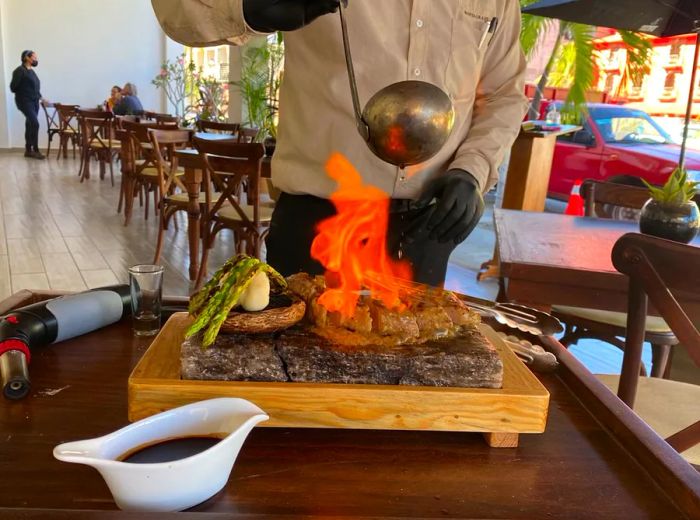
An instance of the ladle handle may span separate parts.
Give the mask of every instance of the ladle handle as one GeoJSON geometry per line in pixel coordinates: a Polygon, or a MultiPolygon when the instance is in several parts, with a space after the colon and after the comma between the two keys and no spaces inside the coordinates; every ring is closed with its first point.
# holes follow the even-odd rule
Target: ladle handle
{"type": "Polygon", "coordinates": [[[347,5],[345,1],[341,0],[339,8],[345,57],[350,86],[353,105],[356,121],[358,131],[365,141],[369,141],[369,129],[362,116],[362,111],[360,103],[355,74],[352,58],[346,20],[345,18],[344,11],[347,5]]]}

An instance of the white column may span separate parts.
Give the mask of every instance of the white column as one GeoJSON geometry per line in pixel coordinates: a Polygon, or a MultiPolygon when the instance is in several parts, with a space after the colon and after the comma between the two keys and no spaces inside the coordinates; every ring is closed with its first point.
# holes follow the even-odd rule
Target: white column
{"type": "Polygon", "coordinates": [[[229,109],[228,118],[229,122],[238,123],[242,122],[243,116],[242,98],[237,88],[231,83],[240,80],[241,76],[241,61],[242,53],[246,48],[232,45],[229,49],[229,109]]]}
{"type": "MultiPolygon", "coordinates": [[[[6,72],[6,63],[8,58],[5,54],[7,49],[6,40],[7,33],[5,27],[7,22],[4,2],[0,2],[0,85],[3,85],[0,89],[0,148],[10,148],[12,145],[10,138],[10,112],[14,107],[14,101],[13,96],[9,89],[9,84],[11,77],[6,72]]],[[[19,58],[17,58],[17,64],[19,64],[19,58]]]]}

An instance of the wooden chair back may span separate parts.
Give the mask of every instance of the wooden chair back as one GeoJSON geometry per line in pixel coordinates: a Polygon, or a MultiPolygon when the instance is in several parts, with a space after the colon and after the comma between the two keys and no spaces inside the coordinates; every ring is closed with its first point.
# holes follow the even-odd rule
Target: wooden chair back
{"type": "Polygon", "coordinates": [[[260,132],[260,130],[256,128],[243,127],[241,126],[237,132],[237,137],[238,143],[254,143],[260,132]]]}
{"type": "Polygon", "coordinates": [[[241,126],[239,123],[227,123],[216,121],[200,120],[197,121],[197,129],[201,132],[214,133],[229,134],[236,137],[241,126]]]}
{"type": "MultiPolygon", "coordinates": [[[[627,336],[618,396],[632,408],[635,398],[646,322],[648,302],[650,301],[672,330],[696,365],[700,368],[700,333],[683,308],[676,297],[683,301],[689,298],[695,301],[700,293],[700,270],[693,267],[700,266],[700,248],[669,241],[646,235],[631,233],[620,238],[613,248],[612,260],[616,269],[629,277],[629,288],[627,336]]],[[[666,439],[680,453],[700,443],[700,421],[666,439]]]]}
{"type": "Polygon", "coordinates": [[[584,201],[585,215],[589,217],[612,218],[611,207],[619,207],[637,210],[640,210],[650,196],[649,191],[645,188],[612,182],[602,182],[589,179],[584,181],[581,187],[581,195],[584,201]]]}
{"type": "Polygon", "coordinates": [[[166,113],[158,113],[150,111],[144,111],[144,118],[149,119],[156,121],[158,123],[179,123],[179,117],[166,113]]]}
{"type": "Polygon", "coordinates": [[[114,117],[111,112],[96,110],[87,110],[77,109],[77,116],[80,122],[83,145],[87,148],[93,148],[111,150],[114,137],[114,117]]]}
{"type": "Polygon", "coordinates": [[[213,183],[223,194],[211,209],[212,216],[225,203],[230,203],[244,224],[256,228],[260,227],[260,198],[259,193],[261,161],[264,155],[264,147],[258,143],[237,143],[230,140],[208,140],[194,136],[193,141],[194,146],[198,151],[204,165],[206,207],[210,207],[211,201],[210,185],[213,183]],[[253,220],[248,219],[241,206],[240,201],[234,194],[242,192],[241,188],[244,182],[248,182],[248,204],[253,208],[253,220]],[[216,168],[213,167],[210,159],[215,156],[216,160],[216,168]],[[220,177],[222,171],[227,174],[224,180],[220,177]]]}
{"type": "Polygon", "coordinates": [[[148,137],[152,145],[153,153],[155,164],[158,170],[158,179],[161,195],[166,196],[171,190],[175,186],[179,187],[183,192],[186,192],[186,188],[175,174],[178,168],[178,163],[175,150],[185,148],[190,145],[193,133],[191,130],[171,129],[147,129],[148,137]],[[166,161],[166,157],[170,158],[170,162],[166,161]]]}
{"type": "Polygon", "coordinates": [[[79,105],[64,105],[56,102],[55,106],[58,117],[58,121],[59,131],[64,132],[72,132],[78,135],[80,130],[80,125],[78,119],[79,105]]]}
{"type": "Polygon", "coordinates": [[[42,102],[41,105],[46,119],[47,127],[47,132],[50,134],[60,131],[60,116],[57,107],[55,103],[46,102],[42,102]]]}

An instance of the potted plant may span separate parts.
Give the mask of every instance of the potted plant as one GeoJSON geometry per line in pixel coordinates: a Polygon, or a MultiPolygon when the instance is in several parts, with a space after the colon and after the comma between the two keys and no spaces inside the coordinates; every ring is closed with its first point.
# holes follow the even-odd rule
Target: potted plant
{"type": "Polygon", "coordinates": [[[232,83],[241,95],[246,111],[244,121],[245,126],[259,129],[256,141],[264,144],[266,151],[266,155],[271,156],[276,146],[278,102],[283,71],[284,55],[284,46],[282,33],[277,33],[269,36],[261,45],[248,47],[243,55],[241,74],[241,79],[232,83]]]}
{"type": "Polygon", "coordinates": [[[152,80],[152,84],[157,88],[164,91],[168,100],[170,107],[175,111],[175,115],[180,118],[184,126],[189,126],[192,122],[186,115],[193,110],[189,103],[191,98],[196,94],[201,83],[201,73],[192,61],[187,62],[187,56],[183,53],[175,61],[165,60],[162,65],[160,73],[152,80]]]}
{"type": "Polygon", "coordinates": [[[640,220],[640,229],[643,233],[683,243],[688,243],[694,239],[700,228],[700,212],[696,203],[693,199],[697,192],[697,188],[700,183],[689,181],[687,171],[683,168],[678,167],[670,176],[663,187],[655,187],[645,182],[650,192],[651,197],[642,208],[640,220]]]}
{"type": "Polygon", "coordinates": [[[266,119],[266,120],[262,129],[265,135],[263,142],[265,153],[267,157],[272,157],[276,148],[277,129],[276,116],[276,112],[271,112],[266,119]]]}

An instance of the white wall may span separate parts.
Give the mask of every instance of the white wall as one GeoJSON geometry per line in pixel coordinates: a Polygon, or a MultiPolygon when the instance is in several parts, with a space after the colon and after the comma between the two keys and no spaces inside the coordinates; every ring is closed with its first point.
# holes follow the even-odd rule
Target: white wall
{"type": "MultiPolygon", "coordinates": [[[[155,17],[149,0],[0,0],[0,44],[2,48],[0,59],[0,81],[3,87],[0,97],[0,148],[12,148],[23,147],[24,119],[14,106],[14,98],[8,88],[12,72],[20,63],[20,53],[27,48],[37,52],[40,64],[36,71],[42,81],[42,95],[51,101],[94,107],[105,100],[113,84],[122,85],[130,80],[137,85],[144,108],[159,111],[166,110],[164,97],[151,83],[165,57],[173,57],[182,52],[182,47],[165,37],[155,17]]],[[[46,139],[44,118],[40,113],[42,144],[46,139]]]]}

